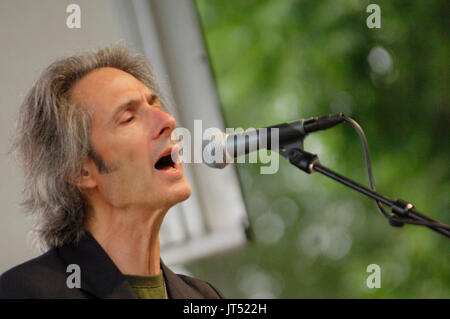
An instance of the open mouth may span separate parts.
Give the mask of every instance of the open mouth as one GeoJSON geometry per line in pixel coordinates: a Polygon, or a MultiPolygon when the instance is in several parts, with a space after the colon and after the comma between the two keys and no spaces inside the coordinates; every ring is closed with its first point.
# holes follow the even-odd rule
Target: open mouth
{"type": "Polygon", "coordinates": [[[155,167],[158,170],[167,170],[172,168],[176,169],[175,164],[172,159],[171,153],[169,152],[170,153],[164,156],[163,156],[156,162],[155,167]]]}

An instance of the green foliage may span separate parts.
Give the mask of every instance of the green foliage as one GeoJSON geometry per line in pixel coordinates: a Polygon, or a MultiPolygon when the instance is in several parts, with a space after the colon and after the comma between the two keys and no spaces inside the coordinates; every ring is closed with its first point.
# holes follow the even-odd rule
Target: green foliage
{"type": "MultiPolygon", "coordinates": [[[[227,127],[259,127],[287,121],[341,111],[357,120],[364,129],[369,142],[377,190],[390,197],[410,200],[421,212],[449,224],[449,136],[450,114],[448,90],[449,77],[448,0],[417,0],[373,1],[381,6],[381,29],[369,29],[366,25],[368,1],[352,0],[243,0],[196,0],[226,122],[227,127]]],[[[249,213],[253,238],[249,245],[235,251],[191,264],[187,269],[212,282],[231,298],[273,297],[278,298],[450,298],[450,247],[448,239],[424,227],[408,226],[399,229],[391,227],[377,211],[372,201],[318,174],[308,176],[281,159],[279,171],[274,175],[259,175],[259,164],[237,164],[249,213]],[[382,281],[379,290],[366,287],[367,266],[374,263],[381,266],[382,281]]],[[[353,179],[367,184],[362,150],[358,135],[348,126],[343,125],[324,132],[306,138],[305,149],[318,154],[323,164],[353,179]]]]}

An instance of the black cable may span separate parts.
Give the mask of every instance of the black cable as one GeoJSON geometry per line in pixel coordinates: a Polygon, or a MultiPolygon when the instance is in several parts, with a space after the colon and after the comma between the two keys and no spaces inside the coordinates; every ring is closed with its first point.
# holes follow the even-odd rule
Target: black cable
{"type": "MultiPolygon", "coordinates": [[[[344,120],[352,126],[357,132],[360,137],[364,151],[366,166],[369,180],[370,188],[374,191],[376,190],[375,183],[372,171],[372,167],[368,147],[368,143],[365,135],[361,127],[356,121],[351,118],[344,116],[344,120]]],[[[376,201],[375,200],[378,211],[392,224],[392,222],[396,223],[405,224],[421,225],[426,226],[437,227],[445,229],[450,230],[450,227],[444,224],[433,222],[422,221],[418,221],[410,219],[397,218],[395,214],[391,214],[385,211],[382,206],[382,202],[376,201]]]]}
{"type": "MultiPolygon", "coordinates": [[[[372,171],[372,167],[368,148],[368,143],[365,135],[362,129],[358,123],[354,120],[345,116],[344,115],[344,120],[352,126],[356,131],[360,137],[362,143],[368,175],[370,187],[373,191],[376,191],[375,183],[372,171]]],[[[376,201],[376,204],[379,211],[382,215],[388,219],[390,219],[392,216],[383,209],[382,204],[378,201],[376,201]]]]}

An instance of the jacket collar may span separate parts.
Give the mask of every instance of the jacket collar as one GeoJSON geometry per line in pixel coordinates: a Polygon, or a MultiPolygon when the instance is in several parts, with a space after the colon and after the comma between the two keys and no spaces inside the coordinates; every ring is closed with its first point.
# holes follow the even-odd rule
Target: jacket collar
{"type": "Polygon", "coordinates": [[[189,285],[178,275],[174,273],[164,264],[162,260],[160,262],[162,271],[165,279],[168,296],[169,299],[200,299],[204,298],[200,293],[189,285]]]}
{"type": "MultiPolygon", "coordinates": [[[[57,248],[58,253],[66,265],[72,264],[76,264],[80,267],[81,273],[81,289],[99,298],[111,298],[136,299],[137,297],[132,290],[130,285],[123,275],[101,246],[87,230],[78,243],[73,243],[57,248]]],[[[161,267],[164,277],[168,294],[168,298],[175,299],[202,298],[202,295],[190,286],[177,275],[174,273],[160,260],[161,267]]]]}
{"type": "Polygon", "coordinates": [[[58,252],[60,256],[67,265],[72,264],[76,264],[80,267],[81,273],[81,289],[90,293],[99,298],[137,298],[123,275],[100,245],[87,230],[85,234],[77,243],[68,244],[58,248],[58,252]]]}

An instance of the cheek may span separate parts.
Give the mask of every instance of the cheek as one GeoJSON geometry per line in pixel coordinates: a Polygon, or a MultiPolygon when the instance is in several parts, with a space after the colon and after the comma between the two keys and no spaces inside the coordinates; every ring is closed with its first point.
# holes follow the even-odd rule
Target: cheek
{"type": "Polygon", "coordinates": [[[141,168],[148,167],[150,166],[150,154],[148,138],[147,134],[140,129],[137,125],[135,128],[117,135],[113,136],[109,142],[111,146],[109,152],[115,160],[125,167],[130,167],[141,166],[141,168]]]}
{"type": "Polygon", "coordinates": [[[126,130],[122,130],[120,133],[103,136],[101,147],[101,151],[105,158],[103,159],[119,169],[109,174],[103,176],[104,185],[112,191],[123,191],[138,190],[153,188],[152,177],[153,168],[151,158],[152,158],[151,147],[149,140],[149,134],[141,127],[137,125],[126,130]],[[109,183],[116,185],[107,185],[109,183]]]}
{"type": "Polygon", "coordinates": [[[144,151],[142,147],[141,148],[137,148],[125,150],[120,154],[120,172],[118,172],[123,181],[124,182],[128,180],[136,184],[137,187],[140,184],[147,184],[149,179],[152,174],[151,163],[147,152],[144,151]]]}
{"type": "Polygon", "coordinates": [[[119,168],[115,171],[111,173],[102,175],[99,185],[100,191],[115,206],[119,207],[134,202],[139,201],[143,194],[153,193],[158,190],[157,183],[152,182],[154,179],[149,170],[140,165],[135,161],[127,161],[121,162],[119,168]]]}

